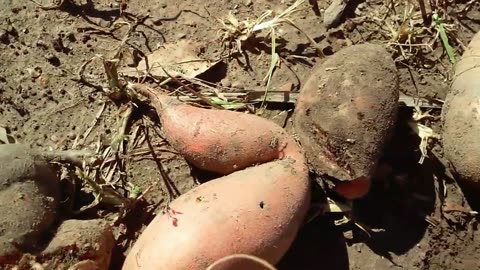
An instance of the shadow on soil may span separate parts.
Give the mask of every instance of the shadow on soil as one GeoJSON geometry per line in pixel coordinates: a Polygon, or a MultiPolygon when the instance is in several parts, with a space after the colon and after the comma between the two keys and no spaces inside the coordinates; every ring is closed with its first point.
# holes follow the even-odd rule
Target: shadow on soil
{"type": "Polygon", "coordinates": [[[277,266],[278,270],[314,270],[318,269],[349,270],[348,255],[346,246],[341,229],[336,227],[332,222],[321,218],[317,218],[302,229],[289,251],[277,266]]]}
{"type": "Polygon", "coordinates": [[[422,165],[418,163],[420,157],[418,137],[412,133],[404,120],[409,118],[409,111],[403,111],[400,116],[400,121],[381,161],[369,195],[362,199],[354,202],[353,215],[356,221],[369,228],[374,229],[370,237],[358,228],[353,227],[353,240],[347,240],[342,233],[342,228],[334,226],[332,221],[325,217],[320,217],[304,227],[290,250],[279,265],[280,270],[304,270],[327,269],[338,270],[349,269],[349,265],[353,264],[349,259],[347,246],[359,242],[363,242],[376,254],[392,261],[391,254],[400,255],[404,254],[417,245],[424,236],[429,224],[425,219],[434,209],[436,195],[433,174],[435,167],[427,158],[422,165]]]}

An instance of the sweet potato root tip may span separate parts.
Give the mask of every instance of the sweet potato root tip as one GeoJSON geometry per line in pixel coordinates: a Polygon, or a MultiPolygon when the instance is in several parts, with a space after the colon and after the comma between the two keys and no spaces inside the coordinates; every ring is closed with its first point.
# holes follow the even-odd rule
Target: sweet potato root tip
{"type": "Polygon", "coordinates": [[[365,196],[369,192],[371,184],[371,182],[370,178],[366,177],[361,177],[359,178],[351,181],[345,182],[340,183],[335,186],[334,191],[344,197],[344,198],[352,200],[361,198],[365,196]]]}

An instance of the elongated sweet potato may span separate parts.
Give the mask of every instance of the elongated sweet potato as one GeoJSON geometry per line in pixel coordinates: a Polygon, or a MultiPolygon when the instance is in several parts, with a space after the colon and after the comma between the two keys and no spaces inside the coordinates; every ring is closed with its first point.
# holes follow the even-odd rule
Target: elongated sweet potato
{"type": "Polygon", "coordinates": [[[154,92],[141,85],[135,85],[136,89],[150,98],[160,117],[167,141],[194,166],[209,171],[226,174],[251,166],[283,157],[284,153],[288,152],[287,147],[297,147],[293,141],[288,145],[286,132],[274,123],[255,116],[238,112],[201,109],[181,102],[171,97],[154,92]]]}
{"type": "Polygon", "coordinates": [[[131,85],[132,88],[150,97],[159,115],[168,141],[191,162],[203,169],[223,173],[235,172],[203,184],[174,200],[166,213],[158,215],[144,231],[127,256],[123,269],[128,270],[138,269],[203,270],[216,261],[226,256],[239,253],[257,256],[273,264],[277,263],[291,245],[304,218],[310,202],[310,187],[306,162],[301,150],[293,138],[280,127],[260,117],[229,111],[209,110],[192,107],[178,102],[172,98],[140,85],[131,85]]]}
{"type": "Polygon", "coordinates": [[[390,134],[395,121],[399,95],[397,70],[391,57],[382,46],[370,44],[361,44],[352,46],[341,50],[316,67],[301,90],[296,106],[294,116],[294,129],[305,152],[312,170],[319,174],[338,180],[336,191],[347,198],[352,199],[364,196],[368,191],[370,186],[370,177],[375,169],[378,160],[383,151],[385,142],[390,134]]]}
{"type": "Polygon", "coordinates": [[[443,143],[445,155],[450,161],[463,182],[475,189],[480,190],[480,143],[479,139],[480,129],[480,33],[477,33],[473,38],[470,43],[459,62],[455,65],[455,75],[451,87],[451,92],[447,95],[442,112],[443,126],[443,143]]]}

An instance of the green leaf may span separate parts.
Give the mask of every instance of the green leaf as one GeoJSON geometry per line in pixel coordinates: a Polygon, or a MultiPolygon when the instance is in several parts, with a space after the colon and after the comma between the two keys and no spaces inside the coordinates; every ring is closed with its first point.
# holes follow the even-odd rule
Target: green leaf
{"type": "Polygon", "coordinates": [[[453,49],[449,43],[448,37],[444,28],[443,23],[439,17],[438,14],[434,13],[432,17],[433,17],[434,21],[435,21],[436,27],[448,56],[451,63],[454,64],[456,63],[454,50],[453,49]]]}

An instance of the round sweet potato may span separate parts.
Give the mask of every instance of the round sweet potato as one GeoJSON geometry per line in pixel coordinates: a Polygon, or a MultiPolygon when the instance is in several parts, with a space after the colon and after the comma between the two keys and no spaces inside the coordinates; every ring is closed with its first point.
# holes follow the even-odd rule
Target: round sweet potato
{"type": "Polygon", "coordinates": [[[480,125],[480,33],[477,33],[472,40],[455,68],[455,75],[451,87],[451,92],[447,95],[442,112],[442,118],[444,127],[443,132],[443,145],[446,158],[450,161],[456,172],[465,183],[476,189],[480,190],[480,145],[479,141],[480,125]]]}
{"type": "Polygon", "coordinates": [[[157,216],[141,235],[127,256],[123,269],[128,270],[168,269],[173,270],[204,270],[216,261],[226,256],[234,254],[247,254],[259,257],[273,264],[277,263],[288,249],[293,241],[309,207],[310,199],[310,185],[308,175],[308,168],[303,154],[296,141],[280,127],[258,116],[226,111],[200,109],[185,104],[181,104],[169,97],[155,92],[151,89],[136,85],[134,88],[150,97],[159,114],[168,141],[191,162],[204,169],[219,172],[235,172],[203,184],[184,194],[172,202],[166,212],[157,216]]]}
{"type": "Polygon", "coordinates": [[[370,177],[374,171],[378,160],[383,150],[385,142],[389,137],[395,121],[399,98],[397,70],[391,56],[380,45],[366,44],[350,46],[338,52],[316,67],[301,90],[296,106],[293,119],[295,132],[307,156],[311,169],[320,175],[325,175],[340,181],[337,192],[351,199],[359,198],[367,193],[370,185],[370,177]],[[357,179],[361,181],[352,188],[348,187],[348,182],[357,179]]]}

